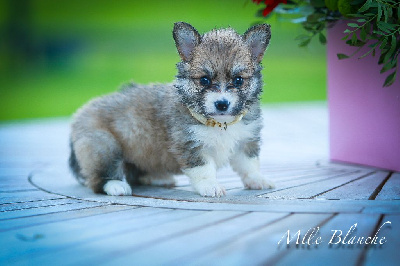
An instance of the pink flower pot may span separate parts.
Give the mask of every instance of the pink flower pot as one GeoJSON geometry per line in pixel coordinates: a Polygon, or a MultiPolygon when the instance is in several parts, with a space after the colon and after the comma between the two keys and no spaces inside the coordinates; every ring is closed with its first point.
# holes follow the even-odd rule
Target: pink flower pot
{"type": "Polygon", "coordinates": [[[350,47],[341,39],[345,36],[343,32],[346,27],[346,23],[340,22],[328,31],[327,55],[328,65],[328,95],[330,119],[330,157],[332,161],[339,161],[371,166],[400,172],[400,73],[398,73],[396,82],[392,86],[383,88],[384,79],[392,72],[380,73],[381,66],[378,66],[379,53],[374,57],[370,55],[362,59],[358,59],[362,52],[349,59],[338,60],[337,53],[351,54],[355,51],[354,47],[350,47]]]}

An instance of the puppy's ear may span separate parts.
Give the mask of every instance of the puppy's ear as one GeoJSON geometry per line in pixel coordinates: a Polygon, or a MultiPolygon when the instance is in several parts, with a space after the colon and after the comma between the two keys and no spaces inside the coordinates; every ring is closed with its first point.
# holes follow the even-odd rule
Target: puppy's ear
{"type": "Polygon", "coordinates": [[[254,60],[258,63],[260,63],[263,57],[265,51],[269,43],[271,36],[271,34],[270,25],[266,24],[260,24],[254,26],[250,28],[244,33],[243,37],[245,42],[248,46],[250,50],[253,61],[254,60]]]}
{"type": "Polygon", "coordinates": [[[195,47],[200,43],[201,37],[195,28],[189,24],[184,22],[178,22],[174,24],[173,35],[177,49],[182,60],[187,62],[192,59],[192,53],[195,47]]]}

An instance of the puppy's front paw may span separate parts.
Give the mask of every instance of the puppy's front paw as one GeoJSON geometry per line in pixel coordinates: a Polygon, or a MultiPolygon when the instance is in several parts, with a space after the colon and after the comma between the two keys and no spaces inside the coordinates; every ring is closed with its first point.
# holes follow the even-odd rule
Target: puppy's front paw
{"type": "Polygon", "coordinates": [[[275,188],[275,184],[270,180],[264,178],[260,176],[261,177],[252,177],[254,178],[248,177],[244,179],[243,178],[243,183],[246,188],[248,189],[259,190],[266,189],[275,188]]]}
{"type": "Polygon", "coordinates": [[[226,195],[226,193],[225,188],[221,186],[215,181],[206,180],[202,180],[193,184],[194,189],[202,196],[207,197],[220,197],[226,195]]]}
{"type": "Polygon", "coordinates": [[[123,196],[132,195],[132,190],[130,186],[125,182],[118,180],[110,180],[104,185],[103,189],[106,194],[112,196],[123,196]]]}

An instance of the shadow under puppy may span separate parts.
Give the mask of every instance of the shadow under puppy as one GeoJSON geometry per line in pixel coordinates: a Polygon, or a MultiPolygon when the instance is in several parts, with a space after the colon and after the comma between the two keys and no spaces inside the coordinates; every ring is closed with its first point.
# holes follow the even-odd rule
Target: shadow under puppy
{"type": "Polygon", "coordinates": [[[261,61],[270,39],[270,26],[266,24],[253,26],[241,36],[230,28],[213,30],[202,35],[188,23],[180,22],[174,24],[173,35],[181,60],[177,65],[178,73],[173,84],[147,85],[127,84],[119,91],[112,94],[94,99],[85,105],[74,115],[70,140],[71,146],[70,167],[78,180],[92,188],[94,192],[112,195],[132,195],[131,187],[137,184],[171,186],[175,183],[173,175],[183,173],[189,177],[194,190],[203,196],[218,197],[226,194],[225,189],[217,183],[216,172],[218,168],[229,163],[241,178],[246,188],[253,189],[273,188],[273,184],[261,175],[259,167],[260,135],[262,124],[260,105],[260,95],[262,90],[261,61]]]}

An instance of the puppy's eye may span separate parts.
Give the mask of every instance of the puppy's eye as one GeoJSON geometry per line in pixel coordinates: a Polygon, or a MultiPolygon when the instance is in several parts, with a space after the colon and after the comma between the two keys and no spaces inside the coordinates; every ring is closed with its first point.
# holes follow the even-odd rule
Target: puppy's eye
{"type": "Polygon", "coordinates": [[[243,78],[241,77],[235,77],[233,80],[233,84],[235,87],[239,87],[243,85],[243,78]]]}
{"type": "Polygon", "coordinates": [[[210,85],[211,85],[211,81],[210,78],[206,77],[201,77],[200,79],[200,83],[201,85],[206,87],[210,85]]]}

